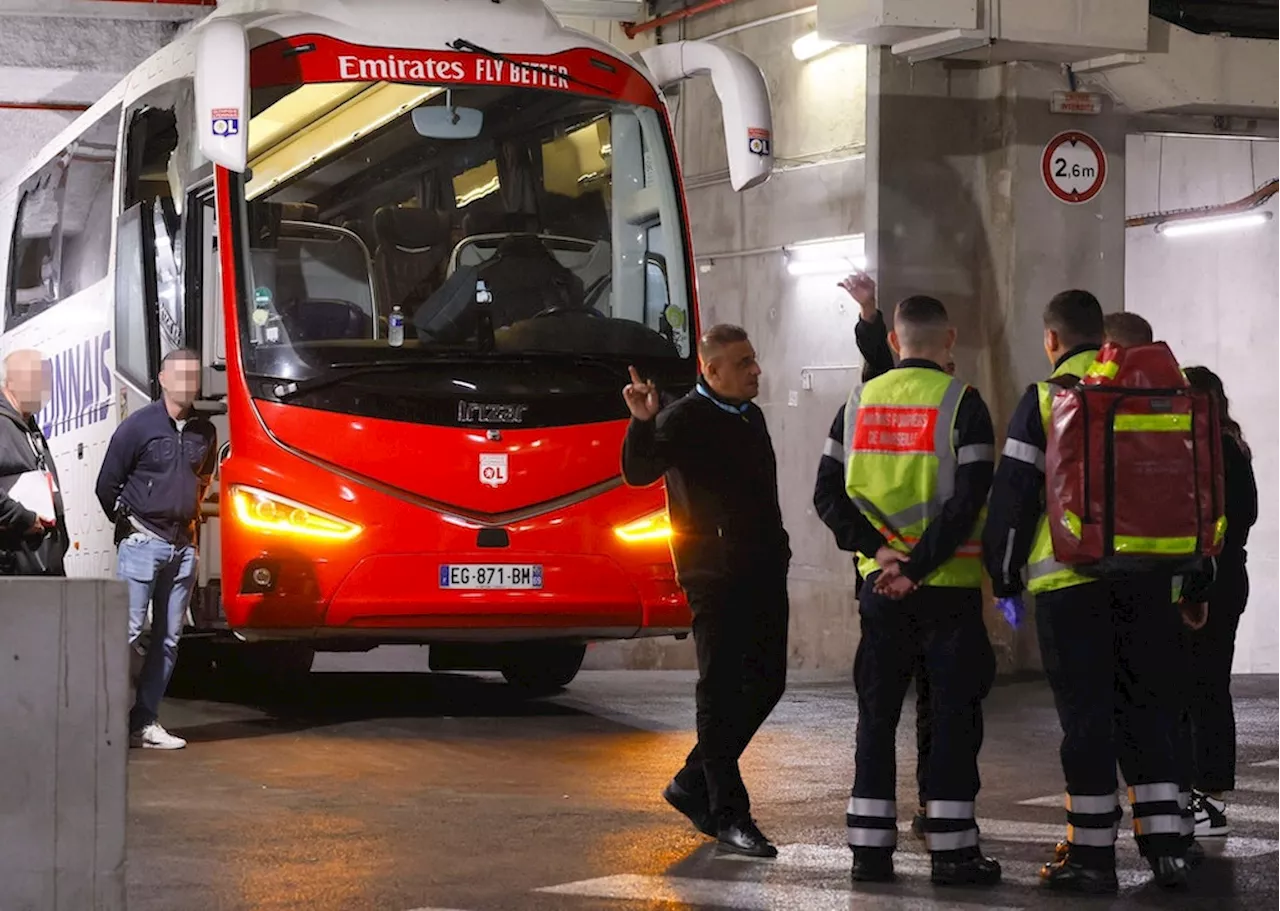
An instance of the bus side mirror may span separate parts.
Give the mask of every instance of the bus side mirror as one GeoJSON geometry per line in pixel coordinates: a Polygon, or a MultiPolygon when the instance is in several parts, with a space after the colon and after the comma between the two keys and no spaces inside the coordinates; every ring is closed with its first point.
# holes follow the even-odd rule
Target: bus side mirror
{"type": "Polygon", "coordinates": [[[215,164],[236,172],[243,172],[247,169],[249,105],[249,52],[247,35],[242,27],[234,21],[216,19],[200,25],[196,53],[195,78],[195,133],[199,138],[199,150],[204,157],[215,164]]]}
{"type": "Polygon", "coordinates": [[[640,50],[639,55],[659,85],[664,87],[695,75],[709,75],[722,108],[730,182],[736,192],[764,183],[769,178],[773,166],[771,109],[767,85],[759,68],[742,52],[701,41],[681,41],[640,50]]]}

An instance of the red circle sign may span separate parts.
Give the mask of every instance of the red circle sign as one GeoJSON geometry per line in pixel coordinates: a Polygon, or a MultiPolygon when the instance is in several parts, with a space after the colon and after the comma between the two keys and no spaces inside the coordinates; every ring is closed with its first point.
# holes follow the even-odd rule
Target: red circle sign
{"type": "Polygon", "coordinates": [[[1078,131],[1067,131],[1057,135],[1045,146],[1041,163],[1042,176],[1047,188],[1056,198],[1065,203],[1076,204],[1087,202],[1095,197],[1105,184],[1107,173],[1106,156],[1100,144],[1089,134],[1078,131]]]}

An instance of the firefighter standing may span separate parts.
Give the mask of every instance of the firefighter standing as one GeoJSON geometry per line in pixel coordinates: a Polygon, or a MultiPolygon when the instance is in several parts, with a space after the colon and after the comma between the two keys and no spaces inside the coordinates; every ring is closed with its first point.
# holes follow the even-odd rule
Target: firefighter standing
{"type": "MultiPolygon", "coordinates": [[[[852,424],[845,424],[845,405],[841,404],[832,423],[817,469],[813,502],[818,515],[832,533],[839,549],[855,553],[855,598],[861,599],[864,578],[857,566],[859,513],[846,491],[846,455],[852,435],[852,424]]],[[[864,361],[860,377],[863,384],[894,369],[894,354],[889,345],[885,320],[878,308],[875,283],[866,273],[855,272],[839,284],[859,304],[860,314],[855,330],[856,345],[864,361]]],[[[911,824],[912,834],[919,838],[924,838],[925,808],[925,775],[930,747],[929,687],[922,656],[912,673],[916,693],[917,777],[918,807],[911,824]]],[[[954,361],[947,361],[947,373],[954,375],[954,361]]]]}
{"type": "Polygon", "coordinates": [[[846,818],[854,882],[893,880],[892,854],[896,844],[895,755],[896,728],[914,665],[922,653],[930,683],[932,741],[925,778],[926,839],[932,858],[932,881],[937,884],[994,884],[1000,880],[1000,865],[981,854],[973,803],[980,786],[976,760],[982,741],[981,703],[994,679],[995,660],[982,619],[980,519],[993,474],[994,436],[989,414],[978,393],[945,372],[956,334],[940,301],[918,295],[898,304],[890,341],[901,357],[898,367],[854,390],[844,412],[854,427],[847,464],[847,493],[858,506],[858,545],[865,582],[861,605],[861,637],[853,670],[859,705],[855,778],[846,818]]]}
{"type": "MultiPolygon", "coordinates": [[[[1120,758],[1129,782],[1136,837],[1161,886],[1178,887],[1187,882],[1175,741],[1177,720],[1178,612],[1170,606],[1170,576],[1156,572],[1114,581],[1092,579],[1055,560],[1045,510],[1045,454],[1053,386],[1046,381],[1028,388],[1015,411],[993,487],[982,548],[997,598],[1020,595],[1024,567],[1035,602],[1037,626],[1044,666],[1053,690],[1063,732],[1061,755],[1067,791],[1068,852],[1040,872],[1049,889],[1103,894],[1117,891],[1115,843],[1120,812],[1117,796],[1116,758],[1120,758]]],[[[1088,292],[1072,290],[1055,296],[1044,312],[1045,350],[1054,366],[1052,377],[1083,376],[1095,359],[1104,337],[1103,315],[1098,301],[1088,292]]]]}

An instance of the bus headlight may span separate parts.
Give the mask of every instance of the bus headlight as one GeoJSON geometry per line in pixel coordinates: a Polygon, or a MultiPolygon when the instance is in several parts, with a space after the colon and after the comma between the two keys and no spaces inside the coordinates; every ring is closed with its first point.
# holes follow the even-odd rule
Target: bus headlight
{"type": "Polygon", "coordinates": [[[343,541],[351,540],[363,531],[361,526],[323,512],[289,499],[251,487],[236,485],[230,491],[236,520],[245,526],[256,530],[297,537],[343,541]]]}
{"type": "Polygon", "coordinates": [[[663,510],[649,515],[635,521],[615,527],[614,532],[617,537],[630,544],[661,541],[666,541],[672,537],[672,529],[667,511],[663,510]]]}

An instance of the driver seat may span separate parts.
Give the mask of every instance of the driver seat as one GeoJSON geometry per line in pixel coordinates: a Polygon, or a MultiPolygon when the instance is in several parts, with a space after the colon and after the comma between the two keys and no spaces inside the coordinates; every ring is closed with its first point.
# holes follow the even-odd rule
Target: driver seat
{"type": "Polygon", "coordinates": [[[478,277],[485,282],[493,297],[494,326],[505,326],[530,318],[549,308],[568,309],[585,309],[583,281],[571,270],[555,259],[537,236],[526,234],[513,234],[504,239],[497,248],[493,257],[480,267],[478,277]]]}

